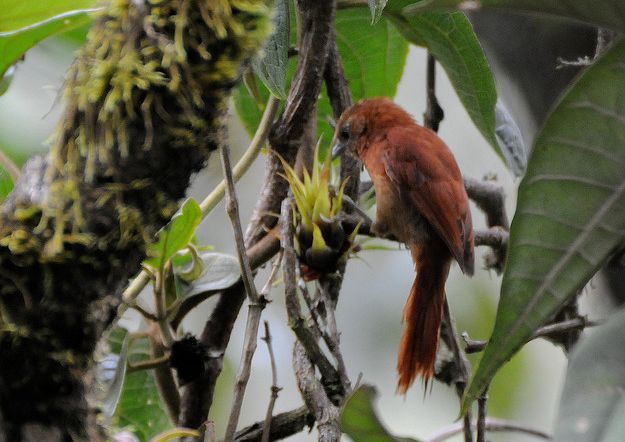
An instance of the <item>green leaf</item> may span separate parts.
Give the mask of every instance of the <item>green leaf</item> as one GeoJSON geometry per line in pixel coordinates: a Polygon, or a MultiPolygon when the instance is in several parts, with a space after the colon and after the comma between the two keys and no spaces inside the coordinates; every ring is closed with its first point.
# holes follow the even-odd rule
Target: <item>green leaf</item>
{"type": "Polygon", "coordinates": [[[371,12],[371,19],[372,23],[377,23],[381,17],[384,9],[388,1],[389,0],[368,0],[368,5],[371,12]]]}
{"type": "Polygon", "coordinates": [[[415,15],[402,15],[402,7],[410,2],[404,0],[391,2],[384,12],[407,40],[416,45],[426,47],[445,70],[455,90],[473,122],[497,153],[505,158],[495,132],[496,126],[496,116],[495,111],[497,96],[494,79],[482,48],[469,21],[462,12],[445,13],[435,12],[426,12],[415,15]]]}
{"type": "Polygon", "coordinates": [[[198,203],[193,198],[189,198],[183,205],[179,213],[175,215],[167,226],[159,232],[159,241],[150,247],[150,253],[151,258],[145,260],[145,263],[159,269],[163,265],[176,253],[186,247],[193,237],[196,229],[202,220],[202,211],[198,203]]]}
{"type": "Polygon", "coordinates": [[[277,0],[274,9],[274,18],[273,20],[274,32],[266,42],[261,60],[255,59],[252,64],[254,71],[273,95],[282,100],[286,99],[287,94],[286,89],[287,74],[289,64],[288,57],[290,33],[290,23],[289,0],[277,0]]]}
{"type": "Polygon", "coordinates": [[[116,357],[116,366],[114,374],[104,398],[102,408],[103,413],[108,417],[113,417],[121,396],[122,388],[124,384],[127,369],[128,347],[129,342],[127,330],[118,326],[110,332],[108,341],[111,348],[111,356],[116,357]]]}
{"type": "Polygon", "coordinates": [[[407,438],[399,438],[394,436],[389,433],[380,421],[373,406],[373,402],[377,395],[375,388],[369,385],[362,385],[349,397],[342,411],[341,418],[341,430],[351,438],[355,442],[397,442],[402,441],[407,442],[411,441],[418,442],[413,439],[407,438]]]}
{"type": "Polygon", "coordinates": [[[0,0],[0,33],[17,30],[28,26],[48,20],[53,17],[72,11],[83,10],[93,8],[96,4],[98,0],[64,0],[42,1],[6,0],[0,0]]]}
{"type": "MultiPolygon", "coordinates": [[[[161,401],[152,370],[141,370],[126,374],[120,398],[114,415],[117,427],[128,427],[142,440],[146,441],[173,426],[161,401]]],[[[147,338],[141,338],[130,341],[127,353],[127,361],[133,363],[149,359],[151,355],[149,342],[147,338]]],[[[112,349],[122,349],[124,340],[121,333],[111,334],[109,341],[112,349]]]]}
{"type": "Polygon", "coordinates": [[[13,190],[14,185],[13,181],[10,175],[4,169],[0,167],[0,201],[3,201],[9,194],[13,190]]]}
{"type": "MultiPolygon", "coordinates": [[[[24,55],[25,52],[44,39],[53,35],[58,34],[85,24],[91,21],[89,13],[94,10],[79,10],[64,13],[13,31],[4,32],[0,33],[0,78],[2,78],[7,70],[24,55]]],[[[40,2],[21,2],[27,4],[36,4],[40,2]]]]}
{"type": "Polygon", "coordinates": [[[580,77],[551,114],[536,141],[526,174],[520,186],[516,212],[511,228],[508,260],[502,283],[500,302],[493,334],[468,390],[463,406],[464,411],[486,386],[496,372],[531,336],[534,331],[543,325],[584,286],[619,245],[623,244],[625,233],[625,70],[625,41],[620,41],[580,77]]]}
{"type": "Polygon", "coordinates": [[[193,263],[189,263],[184,266],[174,266],[177,299],[168,308],[167,314],[171,321],[172,326],[176,329],[185,316],[198,305],[212,295],[230,287],[238,282],[241,274],[238,260],[235,256],[219,253],[200,253],[203,269],[201,275],[191,282],[187,281],[182,276],[193,263]]]}
{"type": "Polygon", "coordinates": [[[568,368],[556,423],[554,442],[622,442],[625,428],[625,366],[625,310],[621,310],[581,342],[572,352],[568,368]]]}
{"type": "MultiPolygon", "coordinates": [[[[230,287],[240,279],[241,273],[238,259],[234,256],[226,254],[214,252],[207,252],[199,254],[203,264],[203,270],[199,277],[191,282],[187,282],[182,278],[178,277],[179,288],[178,292],[178,296],[182,298],[198,294],[209,291],[214,291],[223,290],[230,287]]],[[[182,267],[174,267],[174,274],[179,275],[184,274],[188,266],[182,267]]]]}
{"type": "Polygon", "coordinates": [[[482,7],[498,8],[525,12],[542,13],[574,19],[621,31],[625,30],[625,0],[606,0],[598,1],[576,0],[482,0],[469,2],[464,0],[424,0],[419,2],[410,2],[414,4],[405,9],[405,13],[419,13],[425,10],[448,8],[475,9],[482,7]]]}
{"type": "MultiPolygon", "coordinates": [[[[394,96],[403,71],[409,46],[399,32],[383,16],[377,24],[372,25],[369,11],[363,7],[358,9],[338,10],[336,21],[337,44],[342,58],[345,74],[349,82],[352,94],[355,101],[365,97],[394,96]]],[[[258,126],[262,113],[244,85],[240,85],[235,93],[235,104],[237,112],[248,132],[252,135],[258,126]]],[[[318,104],[318,134],[322,136],[325,143],[329,144],[333,136],[333,130],[327,121],[333,114],[331,106],[325,90],[323,90],[318,104]]],[[[269,93],[262,84],[258,88],[264,102],[268,99],[269,93]]],[[[295,71],[296,60],[292,60],[289,69],[289,83],[295,71]]]]}
{"type": "MultiPolygon", "coordinates": [[[[4,73],[0,75],[0,96],[2,96],[8,89],[13,80],[15,72],[15,66],[10,66],[6,68],[4,73]]],[[[4,62],[0,61],[0,66],[4,62]]]]}

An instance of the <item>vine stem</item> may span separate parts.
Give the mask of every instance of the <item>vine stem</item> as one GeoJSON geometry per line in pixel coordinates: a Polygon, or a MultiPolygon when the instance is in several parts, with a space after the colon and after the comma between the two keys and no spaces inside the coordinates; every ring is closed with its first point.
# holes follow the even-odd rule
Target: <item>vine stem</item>
{"type": "MultiPolygon", "coordinates": [[[[272,123],[277,113],[280,101],[277,97],[270,96],[266,106],[258,128],[247,150],[231,171],[235,182],[236,182],[245,174],[258,156],[268,137],[272,123]]],[[[128,309],[128,303],[135,299],[151,280],[150,274],[143,269],[131,282],[123,293],[123,301],[118,310],[118,318],[128,309]]],[[[203,219],[211,212],[224,197],[226,189],[226,181],[224,178],[200,204],[203,219]]]]}
{"type": "Polygon", "coordinates": [[[19,179],[20,175],[20,170],[18,166],[0,149],[0,166],[4,168],[10,176],[14,183],[19,179]]]}

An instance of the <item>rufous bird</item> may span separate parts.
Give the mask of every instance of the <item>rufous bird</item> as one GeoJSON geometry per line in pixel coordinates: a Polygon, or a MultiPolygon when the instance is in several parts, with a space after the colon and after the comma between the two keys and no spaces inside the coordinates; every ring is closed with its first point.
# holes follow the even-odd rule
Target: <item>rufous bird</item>
{"type": "Polygon", "coordinates": [[[453,258],[465,274],[472,275],[474,270],[474,236],[467,194],[459,168],[451,151],[436,133],[417,124],[407,112],[385,97],[361,101],[345,111],[336,125],[334,157],[346,151],[360,158],[369,173],[375,188],[377,208],[376,219],[370,230],[379,237],[392,237],[404,243],[410,249],[415,266],[416,276],[403,312],[404,329],[400,344],[397,368],[399,376],[398,391],[404,395],[417,376],[422,376],[426,384],[434,374],[436,356],[445,300],[445,284],[453,258]]]}

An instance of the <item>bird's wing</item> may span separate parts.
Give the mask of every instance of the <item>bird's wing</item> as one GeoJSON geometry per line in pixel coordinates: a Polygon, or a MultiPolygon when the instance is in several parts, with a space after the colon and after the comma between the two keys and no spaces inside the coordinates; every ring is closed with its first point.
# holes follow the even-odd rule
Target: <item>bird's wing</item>
{"type": "Polygon", "coordinates": [[[445,144],[431,131],[423,129],[416,131],[400,127],[389,130],[387,134],[388,147],[382,153],[385,172],[398,191],[405,203],[414,208],[427,220],[445,243],[465,274],[472,274],[474,265],[473,248],[473,233],[471,215],[461,174],[453,156],[445,144]]]}

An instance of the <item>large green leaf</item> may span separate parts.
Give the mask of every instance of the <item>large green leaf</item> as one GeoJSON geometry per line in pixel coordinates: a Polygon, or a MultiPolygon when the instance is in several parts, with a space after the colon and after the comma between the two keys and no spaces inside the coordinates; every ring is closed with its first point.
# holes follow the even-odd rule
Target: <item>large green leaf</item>
{"type": "MultiPolygon", "coordinates": [[[[123,387],[115,411],[115,422],[118,427],[126,427],[138,436],[142,441],[146,441],[172,427],[170,420],[164,406],[161,401],[152,370],[142,370],[126,374],[123,380],[123,387]]],[[[147,338],[133,339],[127,343],[127,359],[120,359],[120,363],[134,363],[151,358],[150,345],[147,338]]],[[[125,334],[117,331],[109,336],[109,342],[114,353],[119,353],[123,350],[125,334]]]]}
{"type": "Polygon", "coordinates": [[[435,12],[425,12],[413,15],[403,15],[402,8],[410,1],[404,0],[395,0],[388,3],[385,14],[397,27],[407,40],[414,44],[427,48],[445,70],[460,99],[472,120],[485,138],[501,156],[502,151],[496,135],[496,109],[497,95],[494,79],[482,48],[469,21],[462,12],[445,13],[435,12]]]}
{"type": "Polygon", "coordinates": [[[470,2],[463,0],[423,0],[418,2],[412,1],[413,5],[406,8],[405,12],[419,13],[427,9],[453,8],[458,7],[466,9],[474,9],[480,7],[500,8],[525,12],[544,13],[570,18],[621,31],[625,30],[625,0],[604,0],[598,1],[576,0],[483,0],[470,2]]]}
{"type": "Polygon", "coordinates": [[[105,416],[111,418],[114,414],[120,399],[127,371],[127,365],[129,337],[128,331],[124,328],[120,327],[116,327],[110,332],[108,340],[111,351],[110,357],[116,358],[117,365],[105,395],[103,399],[102,410],[105,416]]]}
{"type": "Polygon", "coordinates": [[[391,435],[386,429],[380,421],[374,408],[373,403],[377,395],[375,388],[369,385],[363,385],[358,388],[348,399],[342,410],[341,417],[341,430],[346,434],[355,442],[417,442],[416,440],[408,438],[401,438],[391,435]]]}
{"type": "Polygon", "coordinates": [[[37,0],[33,1],[17,0],[0,0],[0,33],[17,30],[34,24],[42,22],[51,18],[70,11],[82,10],[92,8],[96,5],[97,0],[57,0],[43,1],[37,0]]]}
{"type": "MultiPolygon", "coordinates": [[[[336,21],[337,42],[342,59],[346,76],[349,82],[354,101],[366,97],[385,96],[394,96],[404,68],[408,47],[406,42],[395,28],[383,17],[376,25],[371,25],[371,15],[365,7],[359,9],[338,11],[336,21]]],[[[245,87],[241,85],[235,94],[235,103],[237,111],[249,133],[254,133],[262,114],[256,102],[245,87]]],[[[319,101],[318,130],[328,144],[332,138],[334,132],[326,120],[332,115],[331,106],[324,90],[319,101]]],[[[263,85],[258,86],[262,100],[267,100],[269,93],[263,85]]],[[[295,72],[295,60],[292,61],[290,71],[290,77],[295,72]]]]}
{"type": "Polygon", "coordinates": [[[288,57],[290,34],[290,25],[289,0],[278,0],[275,5],[273,22],[274,30],[272,34],[265,44],[261,58],[253,61],[254,72],[258,75],[268,89],[277,97],[281,99],[286,99],[286,84],[288,68],[288,57]]]}
{"type": "Polygon", "coordinates": [[[571,356],[559,409],[554,442],[621,442],[625,434],[625,353],[625,309],[617,314],[580,343],[574,350],[571,356]]]}
{"type": "Polygon", "coordinates": [[[21,58],[26,51],[42,40],[55,34],[61,33],[88,23],[91,19],[87,11],[83,10],[67,12],[66,13],[52,17],[46,20],[17,30],[0,33],[0,78],[2,78],[9,67],[21,58]]]}
{"type": "Polygon", "coordinates": [[[503,279],[499,306],[493,334],[467,393],[464,409],[479,395],[499,368],[529,339],[534,331],[546,322],[587,283],[597,270],[623,241],[625,236],[625,67],[625,42],[621,41],[582,75],[552,113],[536,141],[526,174],[520,186],[516,212],[511,228],[508,260],[503,279]]]}

